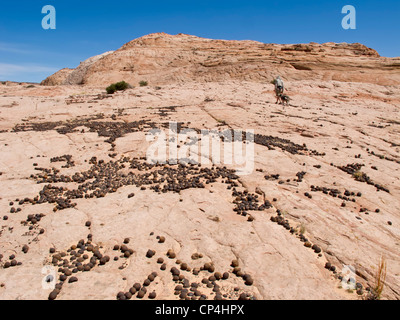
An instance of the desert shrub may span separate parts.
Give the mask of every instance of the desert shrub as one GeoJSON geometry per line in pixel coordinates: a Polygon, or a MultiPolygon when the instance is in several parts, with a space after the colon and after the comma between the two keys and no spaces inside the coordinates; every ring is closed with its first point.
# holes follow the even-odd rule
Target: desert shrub
{"type": "Polygon", "coordinates": [[[106,88],[106,90],[108,94],[112,94],[116,92],[117,91],[122,91],[127,89],[130,88],[130,85],[124,81],[120,81],[122,82],[119,82],[112,84],[106,88]]]}
{"type": "Polygon", "coordinates": [[[385,285],[386,275],[386,262],[385,258],[381,257],[381,258],[378,265],[377,271],[375,277],[375,284],[373,288],[372,287],[369,294],[367,297],[368,300],[379,300],[381,299],[381,295],[385,285]]]}
{"type": "Polygon", "coordinates": [[[141,87],[149,85],[148,84],[148,82],[147,81],[143,81],[143,80],[139,82],[139,84],[141,87]]]}

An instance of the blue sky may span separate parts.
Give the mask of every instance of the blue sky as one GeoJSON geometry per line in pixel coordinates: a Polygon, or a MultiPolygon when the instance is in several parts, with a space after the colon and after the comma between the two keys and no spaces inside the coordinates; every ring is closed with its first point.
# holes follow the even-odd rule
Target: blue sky
{"type": "Polygon", "coordinates": [[[113,1],[55,0],[23,0],[21,1],[2,1],[0,15],[0,80],[25,81],[39,82],[52,73],[64,67],[74,68],[89,57],[111,50],[117,49],[125,43],[138,37],[155,32],[164,32],[172,34],[183,33],[216,39],[255,40],[267,43],[350,42],[359,42],[378,51],[383,56],[393,57],[400,56],[400,0],[310,0],[306,1],[284,0],[241,0],[218,0],[154,1],[120,0],[113,1]],[[354,5],[357,13],[357,30],[344,30],[340,24],[344,16],[341,12],[344,5],[354,5]],[[42,29],[42,8],[46,5],[53,5],[56,10],[56,30],[46,30],[42,29]]]}

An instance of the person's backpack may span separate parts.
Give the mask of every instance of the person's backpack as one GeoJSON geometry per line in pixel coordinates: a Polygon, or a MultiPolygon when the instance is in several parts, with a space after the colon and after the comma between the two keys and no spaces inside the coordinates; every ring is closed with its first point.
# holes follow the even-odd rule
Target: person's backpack
{"type": "Polygon", "coordinates": [[[276,79],[275,82],[276,87],[282,87],[283,89],[283,81],[280,79],[276,79]]]}

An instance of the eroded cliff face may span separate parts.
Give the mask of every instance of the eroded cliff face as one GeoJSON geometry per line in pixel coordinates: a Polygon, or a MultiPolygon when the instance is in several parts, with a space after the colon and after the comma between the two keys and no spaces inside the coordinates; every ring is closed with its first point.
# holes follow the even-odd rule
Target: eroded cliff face
{"type": "Polygon", "coordinates": [[[328,80],[371,83],[386,85],[400,84],[400,58],[382,58],[376,51],[358,43],[350,44],[345,43],[305,44],[269,44],[253,41],[212,40],[184,34],[172,35],[161,33],[155,33],[133,40],[114,52],[109,52],[89,59],[83,63],[74,72],[58,72],[43,81],[43,85],[66,84],[83,84],[101,86],[123,80],[135,85],[140,81],[145,80],[154,85],[189,82],[208,82],[232,80],[239,80],[261,82],[270,81],[278,74],[289,80],[328,80]]]}

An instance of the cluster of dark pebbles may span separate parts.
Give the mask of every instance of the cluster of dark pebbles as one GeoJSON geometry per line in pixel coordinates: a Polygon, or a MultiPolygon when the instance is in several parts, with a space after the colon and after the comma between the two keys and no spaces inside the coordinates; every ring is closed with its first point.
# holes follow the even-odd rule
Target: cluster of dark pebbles
{"type": "MultiPolygon", "coordinates": [[[[250,134],[249,140],[255,143],[266,147],[270,150],[275,150],[275,148],[278,148],[289,153],[294,155],[299,154],[306,155],[325,156],[325,153],[320,153],[314,150],[311,150],[307,148],[306,144],[300,145],[293,142],[289,140],[273,136],[269,136],[258,134],[250,134]]],[[[246,133],[243,133],[243,142],[246,138],[246,133]]]]}
{"type": "Polygon", "coordinates": [[[372,155],[384,160],[390,161],[391,162],[395,162],[399,164],[400,164],[400,160],[389,157],[384,155],[378,154],[373,151],[371,151],[368,149],[367,148],[367,152],[372,155]]]}
{"type": "Polygon", "coordinates": [[[359,197],[363,196],[361,192],[356,192],[358,193],[352,191],[346,190],[342,192],[338,189],[334,188],[330,188],[317,186],[311,185],[311,188],[310,186],[312,192],[321,192],[327,195],[347,201],[352,202],[356,202],[356,199],[353,197],[359,197]]]}
{"type": "MultiPolygon", "coordinates": [[[[213,300],[222,300],[233,298],[227,294],[224,294],[221,287],[221,281],[228,280],[230,276],[230,272],[220,272],[216,271],[214,265],[211,263],[205,263],[200,269],[194,268],[193,270],[184,263],[180,263],[181,270],[186,271],[191,271],[197,277],[202,271],[207,272],[210,276],[204,276],[200,283],[195,281],[191,282],[185,276],[177,267],[171,267],[170,272],[173,280],[176,284],[174,291],[174,295],[178,296],[180,300],[206,300],[210,298],[203,292],[201,287],[211,289],[214,294],[215,293],[213,300]]],[[[233,260],[231,265],[233,268],[232,273],[243,279],[245,285],[249,286],[253,285],[254,281],[250,275],[242,271],[237,260],[233,260]]],[[[246,293],[246,297],[250,297],[252,296],[246,293]]],[[[235,291],[240,290],[237,287],[235,291]]]]}
{"type": "Polygon", "coordinates": [[[235,205],[234,211],[238,214],[244,216],[248,215],[247,211],[251,210],[256,211],[260,211],[268,209],[272,207],[271,201],[265,200],[261,205],[260,203],[259,196],[256,194],[250,193],[246,190],[242,191],[237,191],[236,189],[231,193],[234,198],[233,202],[235,205]]]}
{"type": "MultiPolygon", "coordinates": [[[[205,300],[209,299],[204,290],[212,291],[215,300],[233,299],[233,296],[223,292],[220,281],[224,281],[229,279],[231,273],[243,279],[245,285],[249,286],[253,285],[254,281],[250,275],[242,271],[237,260],[233,260],[231,265],[234,269],[230,272],[217,272],[213,263],[207,262],[199,268],[192,268],[186,263],[178,259],[175,261],[177,266],[172,266],[169,270],[174,286],[174,294],[181,300],[205,300]],[[189,281],[190,273],[199,281],[189,281]]],[[[136,294],[136,298],[141,299],[145,298],[148,291],[147,299],[155,299],[158,294],[154,291],[148,290],[151,285],[158,275],[157,272],[153,272],[141,283],[136,283],[126,292],[119,292],[116,296],[117,300],[131,300],[136,294]]],[[[169,249],[165,255],[170,259],[176,259],[175,250],[169,249]]],[[[157,263],[162,265],[161,270],[166,272],[166,265],[163,258],[157,258],[157,263]]],[[[246,293],[238,298],[247,300],[255,298],[250,294],[246,293]]],[[[149,250],[146,255],[149,259],[155,255],[155,250],[149,250]]],[[[202,257],[202,254],[191,255],[196,260],[202,257]]],[[[236,287],[235,292],[239,291],[240,287],[236,287]]],[[[159,239],[162,237],[156,237],[159,239]]]]}
{"type": "Polygon", "coordinates": [[[302,171],[297,173],[296,172],[297,179],[296,179],[293,181],[302,182],[303,180],[304,175],[305,177],[306,172],[302,171]]]}
{"type": "MultiPolygon", "coordinates": [[[[113,250],[116,251],[120,251],[121,253],[120,258],[129,258],[135,251],[127,246],[130,240],[126,239],[124,241],[124,244],[120,245],[114,245],[113,250]]],[[[118,259],[117,255],[114,259],[116,262],[118,259]]]]}
{"type": "Polygon", "coordinates": [[[303,233],[299,232],[297,232],[295,228],[291,227],[289,221],[283,217],[281,211],[277,209],[277,215],[275,216],[271,216],[270,220],[282,226],[292,234],[296,234],[299,238],[301,242],[303,242],[305,247],[310,248],[315,251],[315,253],[320,255],[322,250],[321,249],[318,245],[314,244],[314,245],[305,237],[303,233]]]}
{"type": "Polygon", "coordinates": [[[177,106],[168,106],[170,107],[165,107],[159,108],[157,112],[154,114],[156,114],[161,117],[165,117],[169,116],[172,112],[177,112],[176,110],[177,106]]]}
{"type": "MultiPolygon", "coordinates": [[[[12,267],[18,266],[22,265],[22,262],[18,262],[16,259],[16,258],[15,254],[11,254],[13,255],[10,255],[8,261],[6,261],[2,263],[2,267],[5,269],[12,267]]],[[[2,262],[3,256],[4,255],[0,254],[0,263],[2,262]]]]}
{"type": "MultiPolygon", "coordinates": [[[[158,276],[157,272],[152,272],[143,282],[142,284],[138,283],[136,283],[126,292],[119,292],[117,295],[117,300],[129,300],[136,295],[136,298],[141,299],[143,299],[148,291],[147,289],[156,278],[158,276]]],[[[148,298],[151,299],[155,299],[157,295],[158,294],[154,291],[153,291],[148,294],[148,298]]]]}
{"type": "Polygon", "coordinates": [[[371,178],[363,172],[360,171],[364,164],[354,163],[352,164],[348,164],[345,166],[338,166],[339,169],[348,174],[353,176],[353,178],[357,181],[366,183],[370,185],[373,185],[377,190],[378,191],[382,190],[388,193],[390,193],[389,189],[371,180],[371,178]]]}
{"type": "MultiPolygon", "coordinates": [[[[144,189],[147,187],[155,192],[159,193],[174,192],[178,193],[183,190],[191,188],[205,188],[205,185],[217,182],[217,179],[222,179],[223,183],[227,184],[227,189],[235,189],[238,185],[237,181],[238,177],[233,170],[222,167],[213,166],[205,169],[198,164],[177,164],[173,165],[167,164],[148,164],[145,158],[135,158],[123,157],[119,160],[106,162],[95,157],[92,157],[89,162],[92,166],[89,170],[81,172],[77,172],[72,175],[65,175],[59,174],[58,170],[49,170],[30,176],[39,184],[46,184],[34,199],[25,198],[30,204],[55,203],[54,211],[69,208],[73,208],[77,204],[72,200],[83,198],[101,198],[106,196],[107,194],[116,192],[120,187],[131,185],[144,189]],[[50,183],[56,183],[63,182],[78,184],[77,189],[69,189],[65,187],[54,186],[50,183]]],[[[244,203],[240,208],[253,207],[254,201],[244,203]]]]}
{"type": "Polygon", "coordinates": [[[29,131],[35,131],[40,132],[52,130],[56,130],[60,134],[65,134],[79,131],[77,128],[83,126],[88,128],[90,132],[97,132],[98,136],[107,137],[106,142],[112,144],[116,139],[129,133],[143,131],[146,129],[156,128],[156,124],[148,120],[144,120],[129,122],[103,121],[105,115],[101,114],[98,114],[91,117],[81,118],[66,121],[46,122],[29,122],[21,124],[17,124],[13,129],[12,132],[29,131]]]}
{"type": "Polygon", "coordinates": [[[75,166],[75,162],[72,159],[72,155],[61,155],[63,156],[54,157],[50,159],[51,164],[52,163],[57,162],[66,162],[66,164],[61,167],[64,168],[68,168],[73,167],[75,166]]]}
{"type": "Polygon", "coordinates": [[[107,255],[103,255],[100,250],[101,248],[92,243],[92,235],[89,234],[86,241],[82,238],[76,245],[72,245],[67,251],[57,252],[55,248],[50,248],[49,252],[51,255],[51,264],[56,267],[58,267],[59,281],[55,286],[55,289],[49,294],[49,300],[55,300],[62,288],[63,285],[67,280],[70,284],[78,281],[77,277],[72,275],[82,272],[88,272],[94,269],[95,267],[104,265],[110,261],[110,257],[107,255]]]}
{"type": "Polygon", "coordinates": [[[272,174],[270,175],[266,175],[263,177],[267,180],[278,180],[280,176],[279,174],[272,174]]]}

